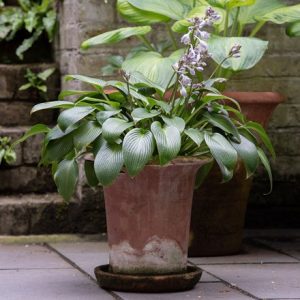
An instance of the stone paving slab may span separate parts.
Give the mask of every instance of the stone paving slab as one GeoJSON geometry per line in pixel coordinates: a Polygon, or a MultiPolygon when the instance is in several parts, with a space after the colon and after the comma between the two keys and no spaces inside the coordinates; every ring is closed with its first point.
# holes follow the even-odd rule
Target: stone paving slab
{"type": "Polygon", "coordinates": [[[242,264],[238,265],[203,265],[203,269],[215,275],[225,281],[257,297],[264,299],[273,299],[288,298],[286,299],[300,298],[300,264],[242,264]]]}
{"type": "MultiPolygon", "coordinates": [[[[107,243],[103,242],[81,242],[77,243],[54,243],[50,244],[50,246],[74,263],[80,268],[90,275],[91,277],[95,278],[94,272],[94,268],[99,265],[108,264],[109,259],[108,252],[108,248],[107,243]]],[[[200,282],[216,282],[220,280],[210,275],[205,272],[203,272],[200,282]]]]}
{"type": "Polygon", "coordinates": [[[105,291],[101,289],[92,281],[75,269],[37,269],[33,270],[4,270],[0,271],[0,299],[7,300],[86,300],[113,300],[114,298],[105,291]]]}
{"type": "Polygon", "coordinates": [[[29,269],[40,268],[44,269],[53,268],[70,268],[71,266],[63,260],[59,258],[59,256],[45,247],[38,245],[0,245],[0,269],[29,269]]]}
{"type": "Polygon", "coordinates": [[[257,241],[262,243],[274,249],[292,256],[299,260],[300,260],[300,238],[294,238],[292,239],[257,239],[257,241]]]}
{"type": "Polygon", "coordinates": [[[164,294],[148,294],[126,293],[117,293],[122,299],[127,300],[249,300],[253,298],[244,295],[237,290],[232,289],[221,283],[205,283],[199,282],[193,290],[185,292],[172,293],[164,294]]]}
{"type": "Polygon", "coordinates": [[[278,262],[293,263],[293,262],[297,263],[299,261],[296,259],[288,256],[262,247],[254,246],[249,244],[245,244],[240,254],[228,256],[210,257],[205,257],[191,258],[189,259],[192,263],[197,264],[227,264],[256,263],[258,264],[263,263],[274,263],[278,262]]]}

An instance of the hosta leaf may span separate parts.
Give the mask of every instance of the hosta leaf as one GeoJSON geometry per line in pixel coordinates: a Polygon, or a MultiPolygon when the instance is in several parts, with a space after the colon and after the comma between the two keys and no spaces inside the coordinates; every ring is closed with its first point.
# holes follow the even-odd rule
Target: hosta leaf
{"type": "Polygon", "coordinates": [[[103,124],[107,119],[120,113],[122,111],[120,110],[109,110],[111,111],[104,110],[106,111],[101,111],[96,114],[97,121],[101,124],[103,124]]]}
{"type": "Polygon", "coordinates": [[[73,138],[73,137],[72,133],[65,135],[60,138],[50,140],[43,151],[42,157],[42,161],[46,163],[63,160],[62,159],[74,149],[73,138]]]}
{"type": "Polygon", "coordinates": [[[259,158],[256,145],[241,135],[240,138],[241,142],[237,143],[231,142],[232,145],[235,149],[242,160],[246,169],[247,174],[247,178],[248,178],[253,175],[257,168],[259,162],[259,158]]]}
{"type": "Polygon", "coordinates": [[[286,6],[279,0],[256,0],[254,4],[250,6],[242,7],[241,6],[239,17],[239,22],[242,24],[256,23],[257,22],[256,18],[263,16],[268,13],[280,7],[286,6]]]}
{"type": "Polygon", "coordinates": [[[300,35],[300,21],[298,22],[296,22],[289,24],[286,30],[287,35],[291,37],[299,37],[300,35]]]}
{"type": "Polygon", "coordinates": [[[271,167],[269,161],[264,152],[261,148],[258,148],[258,153],[260,160],[265,168],[268,174],[269,179],[270,183],[270,190],[268,194],[272,192],[273,186],[273,179],[271,167]]]}
{"type": "Polygon", "coordinates": [[[237,162],[238,156],[236,151],[233,147],[228,141],[225,137],[218,133],[214,133],[212,136],[206,133],[204,135],[205,141],[210,150],[212,155],[218,164],[222,173],[224,182],[229,181],[233,177],[233,173],[237,162]]]}
{"type": "Polygon", "coordinates": [[[150,25],[154,23],[168,22],[170,20],[169,17],[155,13],[156,12],[150,12],[139,9],[128,2],[128,0],[118,0],[117,3],[117,9],[120,14],[124,20],[129,21],[127,22],[143,25],[150,25]]]}
{"type": "Polygon", "coordinates": [[[300,20],[300,4],[296,4],[298,5],[289,6],[278,8],[272,11],[271,11],[264,15],[255,19],[257,19],[261,21],[269,21],[278,24],[289,23],[296,22],[300,20]]]}
{"type": "Polygon", "coordinates": [[[45,125],[43,124],[37,124],[33,126],[22,136],[22,137],[13,143],[12,147],[14,147],[18,144],[24,141],[30,137],[39,134],[43,134],[48,133],[50,129],[45,125]]]}
{"type": "Polygon", "coordinates": [[[78,167],[77,163],[74,158],[73,160],[64,160],[59,163],[56,171],[54,175],[54,180],[57,186],[59,194],[62,195],[65,200],[68,201],[71,197],[75,190],[75,188],[78,176],[78,167]]]}
{"type": "Polygon", "coordinates": [[[94,187],[98,185],[98,179],[95,172],[94,167],[94,161],[89,160],[85,160],[84,167],[86,178],[89,185],[89,186],[94,187]]]}
{"type": "Polygon", "coordinates": [[[123,154],[125,165],[130,176],[134,176],[138,174],[143,168],[147,162],[151,159],[155,146],[155,142],[151,131],[139,128],[135,128],[128,132],[125,137],[123,144],[123,154]]]}
{"type": "Polygon", "coordinates": [[[135,122],[137,122],[141,120],[152,118],[160,114],[160,112],[155,110],[148,110],[144,108],[137,108],[133,110],[131,114],[135,122]]]}
{"type": "Polygon", "coordinates": [[[60,108],[69,108],[74,107],[74,104],[72,102],[68,101],[49,101],[51,102],[40,103],[34,106],[31,111],[31,114],[35,113],[35,112],[47,109],[60,108]]]}
{"type": "Polygon", "coordinates": [[[166,124],[170,126],[172,126],[176,127],[179,131],[181,134],[184,131],[185,127],[185,122],[182,118],[178,117],[168,118],[170,117],[162,116],[162,118],[165,123],[166,124]]]}
{"type": "Polygon", "coordinates": [[[102,133],[102,129],[99,123],[94,121],[88,121],[90,122],[83,123],[74,133],[74,145],[76,149],[80,150],[84,148],[90,144],[102,133]]]}
{"type": "Polygon", "coordinates": [[[276,155],[271,141],[262,125],[259,125],[261,124],[254,122],[250,121],[246,123],[246,126],[249,130],[250,129],[256,133],[257,133],[260,139],[266,147],[274,159],[276,155]]]}
{"type": "Polygon", "coordinates": [[[128,122],[122,119],[116,118],[109,118],[104,122],[102,127],[103,133],[103,137],[108,141],[114,141],[119,138],[122,133],[127,129],[133,126],[135,124],[132,122],[128,122]]]}
{"type": "Polygon", "coordinates": [[[217,64],[221,64],[222,62],[222,67],[226,69],[230,69],[234,71],[238,71],[250,69],[258,63],[266,51],[268,46],[268,42],[256,38],[240,37],[212,37],[208,42],[209,47],[209,51],[212,53],[212,57],[217,64]],[[241,50],[239,58],[230,58],[223,62],[228,56],[231,49],[235,44],[241,45],[241,50]]]}
{"type": "Polygon", "coordinates": [[[62,112],[59,116],[57,121],[59,126],[62,130],[65,130],[70,126],[76,123],[84,118],[90,114],[95,110],[93,107],[87,107],[85,106],[81,107],[77,106],[79,107],[74,107],[66,110],[62,112]]]}
{"type": "Polygon", "coordinates": [[[210,123],[214,126],[217,127],[226,132],[232,134],[233,137],[238,141],[240,141],[240,137],[238,131],[236,127],[233,123],[230,118],[224,115],[219,114],[215,113],[208,113],[208,112],[203,114],[204,118],[210,123]]]}
{"type": "Polygon", "coordinates": [[[110,184],[116,179],[119,174],[124,162],[123,159],[122,146],[118,144],[109,144],[104,141],[100,149],[95,158],[94,167],[95,173],[100,183],[105,186],[110,184]]]}
{"type": "Polygon", "coordinates": [[[95,46],[103,44],[112,44],[133,36],[137,36],[144,35],[150,32],[152,27],[148,26],[138,26],[136,27],[131,27],[121,28],[111,31],[103,33],[97,36],[91,38],[83,42],[81,46],[83,49],[87,49],[93,46],[95,46]]]}
{"type": "Polygon", "coordinates": [[[106,84],[106,82],[100,79],[95,78],[81,75],[67,75],[63,78],[67,81],[74,80],[78,80],[85,83],[90,84],[97,88],[101,91],[103,91],[103,88],[106,84]]]}
{"type": "MultiPolygon", "coordinates": [[[[182,49],[174,52],[168,57],[163,57],[160,53],[154,52],[140,52],[131,58],[125,60],[122,66],[124,70],[130,73],[136,71],[141,73],[147,78],[164,89],[166,89],[168,84],[173,76],[174,71],[172,67],[179,59],[183,53],[182,49]]],[[[175,77],[172,82],[173,84],[175,81],[175,77]]]]}
{"type": "MultiPolygon", "coordinates": [[[[203,18],[205,15],[208,5],[206,4],[207,5],[203,5],[197,6],[191,10],[189,12],[185,17],[184,19],[178,21],[173,24],[172,29],[175,32],[183,33],[187,32],[188,28],[191,24],[188,20],[196,17],[203,18]]],[[[219,27],[221,31],[224,27],[225,21],[225,15],[226,11],[222,8],[214,7],[214,10],[219,14],[221,18],[213,24],[215,25],[213,26],[219,27]]],[[[229,20],[229,26],[231,25],[232,21],[231,17],[229,20]]]]}
{"type": "Polygon", "coordinates": [[[193,140],[198,147],[200,146],[204,139],[204,134],[198,130],[193,128],[190,128],[186,130],[185,129],[184,133],[193,140]]]}
{"type": "Polygon", "coordinates": [[[62,91],[61,91],[58,97],[58,99],[62,100],[63,99],[66,97],[76,95],[87,96],[92,97],[98,95],[100,95],[96,92],[87,91],[73,90],[64,90],[62,91]]]}
{"type": "Polygon", "coordinates": [[[187,8],[180,1],[176,0],[160,1],[162,0],[146,0],[142,1],[138,0],[128,0],[129,3],[135,7],[141,10],[158,14],[168,17],[175,20],[179,20],[183,18],[185,16],[187,8]]]}
{"type": "Polygon", "coordinates": [[[180,150],[181,144],[181,138],[179,130],[176,127],[172,126],[168,126],[162,127],[161,123],[157,121],[156,121],[152,123],[151,128],[151,132],[153,133],[156,143],[159,155],[160,162],[161,166],[167,163],[176,157],[180,150]]]}

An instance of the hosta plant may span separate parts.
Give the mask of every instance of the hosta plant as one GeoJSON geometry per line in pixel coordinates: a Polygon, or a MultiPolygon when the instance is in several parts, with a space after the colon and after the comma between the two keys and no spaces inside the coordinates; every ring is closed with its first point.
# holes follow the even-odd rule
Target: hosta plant
{"type": "Polygon", "coordinates": [[[154,82],[160,83],[164,68],[169,68],[173,63],[172,59],[181,46],[178,42],[178,33],[187,33],[190,26],[190,19],[203,17],[208,6],[212,6],[220,15],[220,19],[213,25],[211,37],[208,42],[209,50],[215,63],[221,66],[218,71],[220,76],[228,78],[235,73],[252,68],[260,61],[268,47],[268,42],[255,37],[262,27],[268,22],[287,25],[287,34],[291,36],[300,36],[300,4],[288,6],[280,0],[172,0],[165,1],[155,0],[117,0],[117,9],[123,19],[136,26],[116,29],[96,36],[86,41],[82,45],[83,49],[104,44],[110,44],[119,42],[130,37],[137,37],[142,43],[132,50],[124,60],[119,55],[110,60],[110,65],[103,70],[107,76],[120,67],[129,72],[138,71],[154,82]],[[160,43],[150,40],[154,24],[162,24],[169,36],[164,36],[164,41],[160,43]],[[242,47],[240,58],[227,58],[228,52],[237,41],[242,47]]]}
{"type": "MultiPolygon", "coordinates": [[[[207,78],[203,78],[203,72],[210,59],[207,42],[209,35],[204,29],[219,19],[218,14],[209,7],[203,19],[197,18],[192,19],[189,34],[183,37],[184,47],[179,59],[172,58],[173,63],[172,68],[163,71],[168,81],[167,86],[153,82],[138,72],[122,72],[123,81],[109,81],[77,75],[66,76],[68,80],[78,80],[91,85],[93,91],[63,91],[60,96],[61,100],[38,104],[32,109],[32,113],[47,109],[57,108],[62,109],[55,127],[51,128],[43,124],[34,125],[20,141],[36,134],[44,133],[41,163],[52,165],[53,176],[59,191],[66,199],[70,198],[76,185],[78,174],[78,159],[85,158],[85,174],[91,186],[111,184],[122,170],[126,170],[130,176],[134,177],[141,172],[146,164],[151,163],[163,165],[167,164],[177,157],[211,158],[217,162],[223,175],[224,182],[230,180],[239,159],[243,162],[248,176],[252,176],[261,160],[270,174],[270,168],[265,154],[261,147],[263,143],[273,155],[273,148],[263,128],[258,124],[245,120],[237,102],[221,94],[212,84],[224,80],[214,76],[216,70],[207,78]],[[74,102],[62,100],[69,95],[77,97],[74,102]]],[[[227,54],[227,59],[239,58],[240,46],[235,44],[227,54]]],[[[208,166],[203,172],[208,171],[208,166]]]]}

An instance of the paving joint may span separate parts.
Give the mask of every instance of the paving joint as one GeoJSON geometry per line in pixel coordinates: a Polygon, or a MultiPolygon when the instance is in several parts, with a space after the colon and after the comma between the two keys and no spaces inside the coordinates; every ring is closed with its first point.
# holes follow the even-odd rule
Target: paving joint
{"type": "MultiPolygon", "coordinates": [[[[73,267],[83,274],[89,279],[94,282],[98,285],[98,283],[90,274],[85,271],[75,263],[63,254],[61,253],[57,250],[47,243],[44,243],[44,246],[51,251],[55,253],[61,258],[73,267]]],[[[125,300],[122,298],[118,295],[115,292],[103,289],[105,291],[110,295],[116,300],[125,300]]]]}

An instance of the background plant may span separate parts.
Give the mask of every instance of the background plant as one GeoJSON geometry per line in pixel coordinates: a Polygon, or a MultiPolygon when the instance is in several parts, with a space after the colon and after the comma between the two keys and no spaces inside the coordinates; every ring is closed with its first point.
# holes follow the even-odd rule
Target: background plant
{"type": "Polygon", "coordinates": [[[12,149],[11,145],[11,141],[10,137],[2,136],[4,137],[0,137],[0,166],[4,160],[7,164],[12,164],[16,159],[16,154],[14,150],[12,149]]]}
{"type": "MultiPolygon", "coordinates": [[[[212,6],[220,15],[220,20],[214,24],[211,38],[208,42],[210,52],[214,61],[222,67],[218,71],[220,76],[228,78],[238,72],[252,68],[260,61],[268,47],[268,42],[254,37],[267,22],[287,25],[287,34],[297,37],[300,33],[300,4],[288,6],[279,0],[193,0],[186,1],[178,0],[162,1],[154,0],[117,0],[118,13],[128,22],[138,26],[117,29],[89,39],[81,45],[85,49],[102,44],[110,44],[119,42],[126,38],[134,36],[141,40],[143,44],[134,49],[126,58],[121,67],[129,72],[137,70],[156,83],[161,82],[163,69],[170,68],[173,53],[169,58],[170,51],[176,51],[180,46],[177,41],[177,33],[186,33],[190,24],[188,19],[203,16],[207,7],[212,6]],[[164,44],[171,45],[171,49],[151,41],[150,36],[153,24],[163,24],[169,37],[169,42],[164,44]],[[242,47],[240,59],[226,59],[228,52],[235,43],[239,43],[242,47]]],[[[108,70],[112,71],[116,69],[106,67],[106,75],[108,70]]]]}
{"type": "Polygon", "coordinates": [[[33,72],[31,69],[27,68],[24,77],[27,81],[28,82],[24,84],[18,89],[21,91],[31,89],[38,93],[41,98],[45,100],[47,100],[47,79],[55,72],[55,68],[50,68],[38,73],[33,72]]]}
{"type": "Polygon", "coordinates": [[[40,0],[36,1],[32,0],[18,0],[19,6],[17,7],[11,7],[5,6],[2,0],[2,7],[0,4],[0,41],[9,41],[13,40],[18,32],[25,30],[29,35],[29,37],[24,39],[21,45],[16,49],[16,55],[21,59],[23,59],[24,53],[29,50],[36,41],[40,38],[43,33],[47,34],[49,42],[53,41],[56,25],[56,21],[57,17],[54,5],[56,0],[40,0]]]}
{"type": "MultiPolygon", "coordinates": [[[[221,170],[224,181],[230,180],[239,159],[243,161],[248,177],[254,173],[260,161],[266,166],[271,178],[271,173],[267,158],[260,146],[262,141],[272,154],[275,152],[264,130],[259,124],[245,120],[236,101],[219,93],[212,85],[222,79],[214,77],[215,72],[208,78],[202,78],[202,73],[210,57],[206,41],[210,34],[203,29],[218,19],[217,14],[211,9],[207,9],[204,19],[194,18],[189,33],[182,40],[185,46],[178,59],[174,63],[170,73],[166,73],[170,81],[164,86],[153,82],[138,72],[122,73],[124,81],[109,81],[78,75],[67,76],[68,80],[79,80],[92,86],[93,91],[65,91],[60,94],[61,100],[38,104],[33,108],[32,113],[46,109],[59,108],[63,110],[60,114],[55,127],[51,128],[43,124],[38,124],[32,127],[19,142],[35,134],[45,133],[41,162],[52,166],[52,172],[60,194],[69,199],[74,191],[78,176],[78,159],[85,158],[85,174],[91,186],[111,184],[117,177],[121,170],[125,167],[129,175],[134,177],[149,163],[164,165],[177,157],[198,158],[214,158],[221,170]],[[66,96],[78,96],[74,102],[63,100],[66,96]],[[165,102],[166,94],[170,92],[169,102],[165,102]]],[[[239,56],[240,47],[236,44],[228,53],[227,58],[239,56]]]]}

